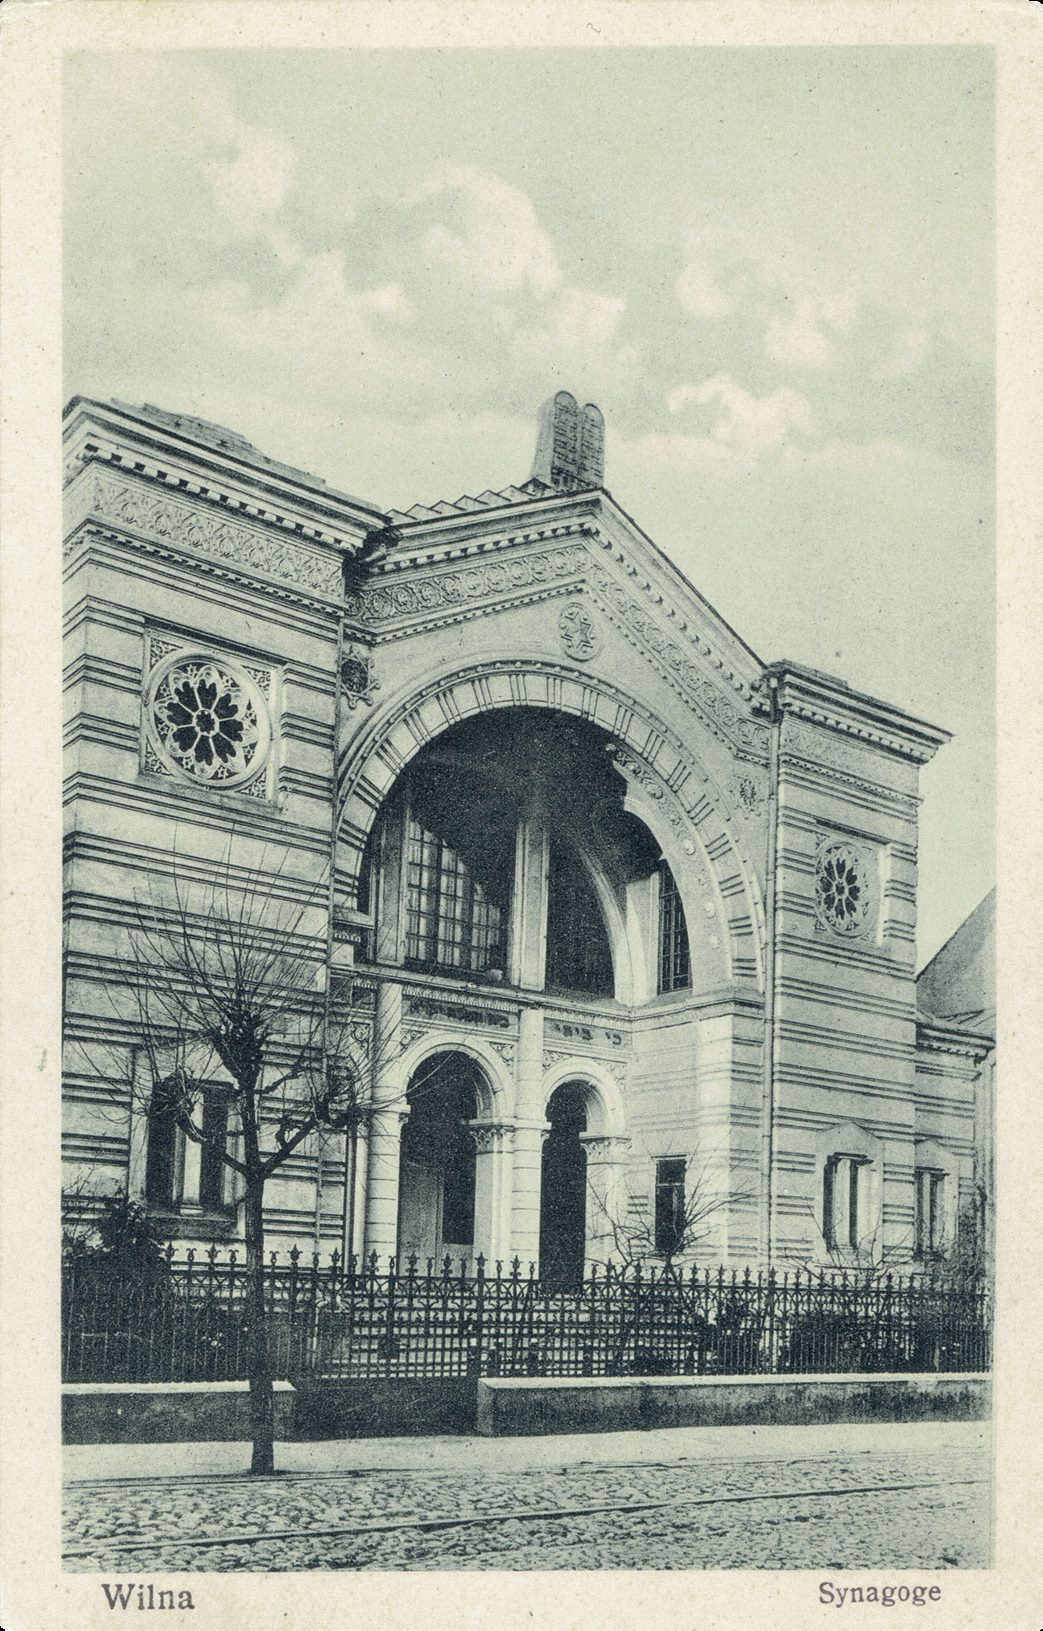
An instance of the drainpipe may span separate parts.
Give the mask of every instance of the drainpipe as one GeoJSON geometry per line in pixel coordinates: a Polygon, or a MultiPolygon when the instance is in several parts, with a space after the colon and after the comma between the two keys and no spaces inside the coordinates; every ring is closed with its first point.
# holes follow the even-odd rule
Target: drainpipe
{"type": "Polygon", "coordinates": [[[778,1043],[777,965],[776,949],[778,910],[777,872],[779,839],[779,768],[782,713],[779,705],[777,676],[767,675],[770,710],[765,919],[766,936],[765,959],[765,1010],[764,1083],[762,1134],[762,1163],[765,1217],[764,1247],[767,1268],[773,1264],[775,1237],[775,1110],[778,1043]]]}
{"type": "MultiPolygon", "coordinates": [[[[338,826],[338,770],[342,704],[342,687],[341,672],[344,636],[344,617],[338,613],[336,630],[331,812],[323,1000],[321,1027],[321,1070],[323,1087],[328,1083],[328,1035],[331,1003],[332,961],[334,942],[334,913],[336,894],[336,861],[338,826]]],[[[318,1254],[321,1244],[321,1210],[324,1182],[325,1135],[320,1130],[318,1139],[314,1228],[314,1250],[318,1254]]],[[[350,1204],[349,1170],[350,1163],[346,1144],[344,1206],[345,1212],[350,1204]]],[[[347,1232],[347,1222],[342,1222],[342,1239],[347,1232]]]]}

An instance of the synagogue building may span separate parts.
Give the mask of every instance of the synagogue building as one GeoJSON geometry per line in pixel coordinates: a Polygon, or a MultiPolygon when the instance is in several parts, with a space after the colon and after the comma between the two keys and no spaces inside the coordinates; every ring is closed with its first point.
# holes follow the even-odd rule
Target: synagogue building
{"type": "Polygon", "coordinates": [[[206,1144],[143,1110],[132,1086],[141,1060],[113,992],[126,925],[156,879],[203,891],[263,876],[272,899],[299,904],[318,985],[346,1010],[371,1067],[366,1118],[350,1132],[317,1131],[266,1185],[267,1247],[529,1266],[565,1284],[610,1258],[670,1256],[686,1219],[685,1259],[727,1266],[929,1261],[949,1249],[981,1175],[987,1114],[981,1071],[993,1043],[978,1023],[918,1011],[915,971],[918,772],[947,741],[947,732],[796,661],[762,661],[714,611],[604,486],[602,414],[561,391],[541,409],[532,474],[515,485],[393,512],[265,456],[239,435],[185,414],[74,397],[66,411],[65,1175],[69,1193],[129,1192],[181,1247],[234,1249],[243,1229],[234,1173],[212,1150],[240,1136],[218,1071],[200,1099],[206,1144]]]}

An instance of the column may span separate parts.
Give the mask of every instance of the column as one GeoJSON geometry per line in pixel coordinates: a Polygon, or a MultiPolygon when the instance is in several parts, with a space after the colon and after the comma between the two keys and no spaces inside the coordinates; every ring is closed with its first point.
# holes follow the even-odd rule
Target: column
{"type": "Polygon", "coordinates": [[[629,1137],[580,1134],[578,1139],[585,1148],[587,1160],[586,1170],[587,1182],[586,1257],[588,1270],[592,1264],[604,1265],[610,1258],[619,1261],[620,1257],[616,1226],[625,1222],[627,1199],[625,1179],[627,1158],[630,1142],[629,1137]]]}
{"type": "Polygon", "coordinates": [[[397,983],[387,982],[378,987],[375,1036],[378,1040],[373,1087],[373,1106],[369,1118],[364,1247],[366,1257],[376,1251],[380,1270],[386,1270],[386,1260],[397,1253],[399,1181],[401,1128],[409,1113],[404,1095],[399,1088],[397,1070],[397,1039],[401,1012],[402,990],[397,983]]]}
{"type": "Polygon", "coordinates": [[[519,1038],[516,1059],[516,1107],[513,1144],[513,1187],[508,1258],[518,1257],[525,1273],[530,1263],[539,1264],[540,1200],[543,1142],[549,1131],[543,1098],[543,1010],[535,1007],[522,1010],[519,1017],[519,1038]]]}
{"type": "Polygon", "coordinates": [[[467,1124],[477,1146],[475,1185],[473,1259],[484,1256],[486,1273],[493,1275],[498,1261],[508,1270],[511,1233],[512,1168],[514,1124],[509,1122],[486,1122],[472,1121],[467,1124]]]}
{"type": "Polygon", "coordinates": [[[539,812],[532,812],[520,821],[517,829],[509,972],[510,983],[522,989],[543,990],[546,956],[546,918],[549,860],[549,840],[546,827],[539,812]]]}

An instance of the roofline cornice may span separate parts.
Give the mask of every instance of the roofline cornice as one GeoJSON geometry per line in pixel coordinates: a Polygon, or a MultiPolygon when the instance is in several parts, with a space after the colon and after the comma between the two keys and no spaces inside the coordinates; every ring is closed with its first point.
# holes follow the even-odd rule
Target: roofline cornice
{"type": "Polygon", "coordinates": [[[780,716],[800,719],[880,747],[921,764],[928,762],[939,748],[951,739],[951,732],[912,715],[880,699],[855,690],[838,678],[793,662],[781,661],[766,665],[755,689],[760,693],[758,712],[771,714],[773,702],[780,716]]]}
{"type": "Polygon", "coordinates": [[[295,506],[324,517],[331,528],[370,532],[389,525],[388,513],[376,506],[329,487],[319,478],[252,450],[214,447],[185,430],[163,424],[126,405],[74,395],[63,412],[63,435],[68,442],[91,422],[116,443],[130,443],[155,460],[180,459],[218,479],[263,493],[272,499],[282,494],[295,506]]]}

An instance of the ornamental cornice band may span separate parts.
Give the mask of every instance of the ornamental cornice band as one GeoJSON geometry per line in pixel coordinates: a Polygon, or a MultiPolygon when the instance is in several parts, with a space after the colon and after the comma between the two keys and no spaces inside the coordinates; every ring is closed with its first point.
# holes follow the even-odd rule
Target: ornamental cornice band
{"type": "Polygon", "coordinates": [[[882,747],[908,761],[922,765],[932,756],[934,748],[920,749],[908,741],[882,729],[876,729],[834,713],[802,703],[788,702],[785,709],[786,717],[799,719],[826,731],[875,747],[882,747]]]}
{"type": "Polygon", "coordinates": [[[220,513],[211,515],[204,507],[95,475],[89,498],[88,513],[109,522],[138,529],[166,542],[231,561],[330,597],[340,597],[343,571],[339,557],[330,559],[291,541],[275,537],[271,533],[220,513]]]}
{"type": "MultiPolygon", "coordinates": [[[[765,753],[764,728],[752,720],[707,676],[701,673],[697,664],[663,632],[654,618],[628,594],[624,586],[608,574],[598,562],[592,561],[588,577],[609,612],[615,616],[629,635],[638,637],[691,704],[695,702],[697,710],[717,736],[731,749],[738,742],[743,749],[756,753],[765,753]]],[[[710,652],[710,646],[692,636],[693,643],[702,651],[710,652]]]]}
{"type": "Polygon", "coordinates": [[[348,595],[345,602],[346,615],[362,622],[381,622],[396,618],[421,616],[444,607],[459,608],[487,597],[509,595],[512,590],[550,583],[582,573],[588,563],[588,551],[583,544],[570,544],[544,552],[522,555],[506,560],[492,560],[402,582],[380,583],[348,595]]]}

